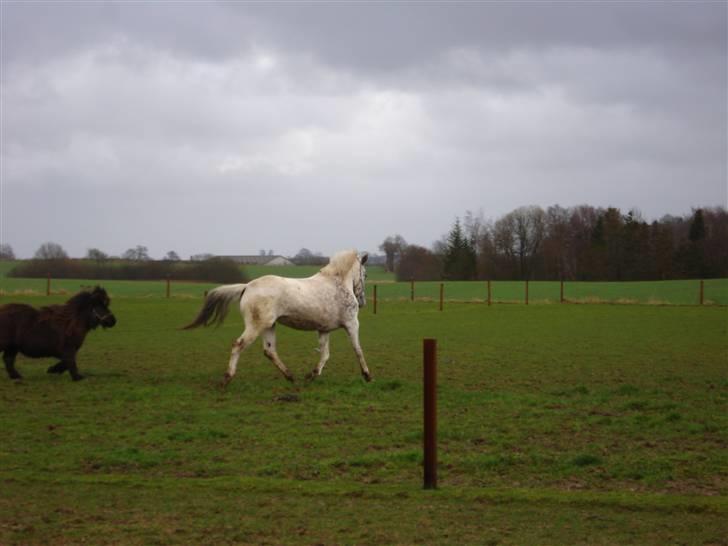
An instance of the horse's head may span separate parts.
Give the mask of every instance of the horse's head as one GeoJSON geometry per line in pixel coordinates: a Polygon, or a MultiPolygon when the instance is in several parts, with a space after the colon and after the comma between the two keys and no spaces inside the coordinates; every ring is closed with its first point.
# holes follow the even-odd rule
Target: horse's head
{"type": "Polygon", "coordinates": [[[358,273],[355,269],[353,277],[354,279],[353,289],[360,308],[366,306],[366,292],[365,288],[366,272],[365,264],[368,259],[368,253],[364,253],[359,256],[356,262],[358,265],[358,273]]]}
{"type": "Polygon", "coordinates": [[[353,291],[358,303],[359,307],[366,306],[366,300],[365,288],[366,270],[364,266],[368,258],[368,253],[358,255],[355,250],[346,250],[338,253],[331,257],[328,264],[320,270],[320,274],[330,277],[336,277],[343,281],[346,280],[347,285],[352,287],[353,291]],[[352,281],[352,285],[347,284],[352,281]]]}
{"type": "Polygon", "coordinates": [[[112,328],[116,323],[116,319],[109,308],[110,304],[110,299],[106,291],[98,285],[89,293],[90,320],[90,324],[93,329],[100,325],[104,328],[112,328]]]}

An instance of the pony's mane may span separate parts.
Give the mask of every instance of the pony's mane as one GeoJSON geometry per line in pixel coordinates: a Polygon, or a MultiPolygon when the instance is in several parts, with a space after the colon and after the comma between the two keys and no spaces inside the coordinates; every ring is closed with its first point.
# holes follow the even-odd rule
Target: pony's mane
{"type": "Polygon", "coordinates": [[[346,250],[344,251],[340,251],[330,258],[329,263],[320,270],[321,275],[344,277],[353,267],[358,258],[357,250],[346,250]]]}
{"type": "Polygon", "coordinates": [[[104,289],[99,287],[92,289],[86,289],[82,290],[67,300],[65,304],[61,305],[54,305],[41,308],[62,318],[70,319],[76,318],[82,313],[91,307],[95,301],[102,301],[108,297],[104,289]]]}

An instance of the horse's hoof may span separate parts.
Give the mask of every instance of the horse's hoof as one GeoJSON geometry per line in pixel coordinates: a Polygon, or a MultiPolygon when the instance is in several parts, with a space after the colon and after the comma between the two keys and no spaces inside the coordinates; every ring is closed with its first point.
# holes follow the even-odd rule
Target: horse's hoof
{"type": "Polygon", "coordinates": [[[232,377],[229,373],[225,373],[222,380],[220,384],[220,389],[225,389],[232,379],[232,377]]]}
{"type": "Polygon", "coordinates": [[[371,382],[372,380],[372,378],[371,374],[367,373],[363,373],[362,375],[366,382],[371,382]]]}
{"type": "Polygon", "coordinates": [[[314,370],[307,374],[305,378],[309,381],[313,381],[319,374],[315,371],[317,370],[314,370]]]}
{"type": "Polygon", "coordinates": [[[74,382],[79,381],[84,379],[84,376],[80,374],[77,375],[72,377],[72,379],[74,382]]]}

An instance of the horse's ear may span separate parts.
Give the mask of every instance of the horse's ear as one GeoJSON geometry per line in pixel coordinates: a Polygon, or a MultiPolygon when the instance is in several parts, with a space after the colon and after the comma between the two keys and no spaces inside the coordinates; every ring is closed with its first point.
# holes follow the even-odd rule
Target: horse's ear
{"type": "Polygon", "coordinates": [[[360,258],[360,263],[363,265],[367,262],[368,258],[368,253],[364,252],[360,258]]]}

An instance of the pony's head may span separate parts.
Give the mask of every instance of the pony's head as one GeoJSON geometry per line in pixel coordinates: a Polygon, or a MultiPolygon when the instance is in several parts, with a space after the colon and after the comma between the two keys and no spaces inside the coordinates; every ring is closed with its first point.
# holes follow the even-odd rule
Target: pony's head
{"type": "Polygon", "coordinates": [[[96,286],[91,290],[87,289],[80,292],[74,296],[68,301],[68,305],[73,307],[78,315],[84,315],[90,328],[94,329],[100,325],[104,328],[112,328],[116,323],[116,319],[109,308],[110,304],[110,299],[106,291],[101,286],[96,286]]]}
{"type": "Polygon", "coordinates": [[[360,255],[354,250],[342,251],[332,256],[329,262],[321,271],[322,275],[335,276],[344,279],[350,275],[352,280],[352,288],[355,296],[360,307],[364,307],[366,303],[365,285],[366,273],[365,263],[367,262],[368,254],[364,253],[360,255]]]}

